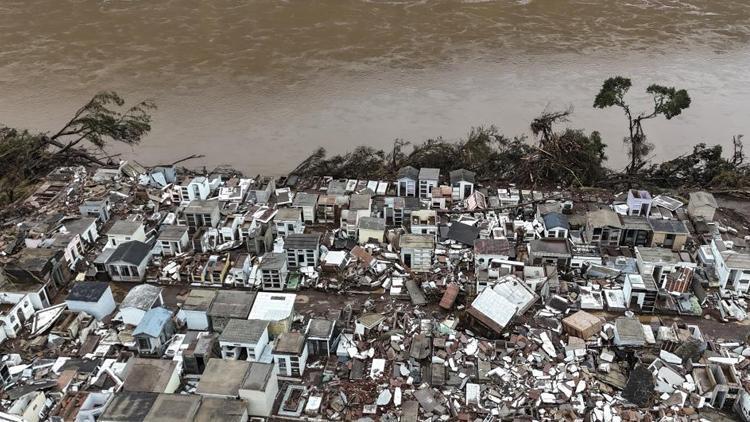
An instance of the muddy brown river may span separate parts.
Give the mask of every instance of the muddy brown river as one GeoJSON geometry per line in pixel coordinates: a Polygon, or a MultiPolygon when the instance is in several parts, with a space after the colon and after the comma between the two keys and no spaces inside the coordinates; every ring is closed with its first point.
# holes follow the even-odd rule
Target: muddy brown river
{"type": "Polygon", "coordinates": [[[624,166],[625,156],[621,141],[626,129],[622,115],[616,110],[595,110],[590,106],[603,79],[618,73],[633,78],[635,84],[630,98],[636,109],[650,105],[643,89],[654,81],[688,89],[694,105],[674,121],[649,121],[644,128],[656,146],[655,159],[668,158],[687,151],[697,141],[730,145],[731,135],[750,132],[750,3],[746,0],[625,0],[373,1],[293,0],[0,0],[0,122],[13,126],[53,131],[87,98],[99,90],[116,90],[132,101],[149,98],[158,104],[153,131],[138,148],[118,150],[148,166],[192,154],[205,154],[204,165],[228,164],[251,173],[280,174],[292,168],[318,145],[339,153],[361,144],[387,148],[395,137],[417,142],[432,137],[460,138],[472,125],[495,124],[507,135],[528,133],[528,122],[544,109],[575,108],[570,126],[603,132],[612,168],[624,166]]]}

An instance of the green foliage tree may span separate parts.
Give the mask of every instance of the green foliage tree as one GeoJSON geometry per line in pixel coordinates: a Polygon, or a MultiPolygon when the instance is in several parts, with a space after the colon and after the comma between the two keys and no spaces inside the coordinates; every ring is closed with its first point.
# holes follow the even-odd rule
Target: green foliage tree
{"type": "Polygon", "coordinates": [[[620,76],[616,76],[605,80],[600,91],[595,98],[593,106],[599,108],[619,107],[624,111],[628,121],[629,134],[625,141],[629,148],[630,163],[627,168],[627,173],[634,176],[645,164],[647,155],[652,151],[653,145],[648,142],[642,126],[643,121],[662,116],[669,120],[679,115],[690,106],[691,100],[686,90],[652,84],[645,91],[653,97],[653,110],[644,112],[634,112],[624,98],[632,86],[631,79],[620,76]]]}
{"type": "Polygon", "coordinates": [[[585,135],[584,131],[568,129],[559,134],[553,130],[553,123],[564,120],[571,111],[544,114],[532,123],[535,133],[544,134],[539,146],[532,145],[525,137],[506,138],[496,126],[482,126],[472,128],[464,139],[453,142],[439,138],[412,145],[412,150],[407,154],[402,149],[408,143],[397,139],[390,153],[368,147],[358,147],[349,153],[327,157],[325,149],[318,149],[299,165],[292,173],[302,176],[319,176],[373,178],[393,178],[398,169],[404,166],[439,168],[442,174],[461,168],[476,172],[478,180],[502,180],[543,185],[564,184],[592,185],[607,172],[603,165],[606,160],[604,144],[598,132],[585,135]]]}
{"type": "Polygon", "coordinates": [[[28,130],[7,127],[0,125],[0,184],[3,188],[5,202],[16,200],[15,189],[20,185],[31,182],[38,177],[46,174],[57,166],[86,164],[105,165],[109,158],[104,149],[109,142],[119,142],[131,145],[138,144],[151,130],[151,113],[156,107],[151,101],[144,101],[123,110],[125,103],[124,99],[114,92],[102,92],[97,94],[83,106],[55,133],[34,133],[28,130]]]}
{"type": "Polygon", "coordinates": [[[443,174],[455,169],[463,168],[476,172],[479,178],[495,177],[503,178],[509,175],[515,175],[522,157],[531,150],[524,138],[507,138],[494,126],[472,128],[464,139],[452,142],[439,138],[427,140],[420,144],[412,144],[408,153],[403,150],[409,143],[399,139],[395,140],[391,151],[387,152],[369,147],[357,147],[350,153],[328,157],[326,151],[320,148],[298,165],[291,173],[303,176],[320,176],[374,178],[392,178],[400,168],[408,165],[418,168],[426,167],[439,168],[443,174]]]}
{"type": "Polygon", "coordinates": [[[103,148],[109,140],[132,145],[137,144],[151,129],[151,113],[156,107],[151,101],[143,101],[127,109],[123,112],[117,110],[124,106],[125,100],[116,93],[111,91],[105,91],[97,94],[86,104],[75,112],[72,118],[57,132],[50,136],[42,135],[50,144],[59,147],[61,152],[67,151],[83,142],[87,142],[99,149],[103,148]]]}

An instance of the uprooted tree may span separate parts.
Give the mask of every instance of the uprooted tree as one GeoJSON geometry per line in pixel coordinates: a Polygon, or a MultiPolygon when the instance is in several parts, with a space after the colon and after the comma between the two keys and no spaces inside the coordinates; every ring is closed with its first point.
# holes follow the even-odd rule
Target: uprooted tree
{"type": "Polygon", "coordinates": [[[552,128],[555,124],[568,121],[568,117],[572,114],[572,108],[564,111],[545,112],[533,120],[530,126],[532,132],[539,140],[534,152],[523,157],[526,164],[524,171],[517,176],[516,180],[522,182],[536,182],[549,183],[554,181],[567,185],[592,186],[602,179],[609,171],[603,166],[607,158],[604,151],[606,146],[602,141],[599,132],[595,131],[588,135],[582,130],[568,128],[561,132],[557,132],[552,128]],[[524,180],[523,176],[528,176],[529,180],[524,180]]]}
{"type": "Polygon", "coordinates": [[[642,121],[664,116],[668,121],[679,115],[690,106],[691,100],[686,90],[652,84],[645,91],[653,97],[653,110],[644,112],[634,112],[624,98],[632,85],[631,79],[620,76],[616,76],[605,80],[600,91],[596,96],[593,104],[595,108],[606,108],[614,106],[621,108],[625,113],[628,120],[629,135],[624,140],[629,147],[630,163],[625,171],[632,177],[646,164],[646,158],[653,148],[653,144],[649,143],[643,130],[642,121]]]}
{"type": "Polygon", "coordinates": [[[156,107],[151,101],[143,101],[126,109],[124,99],[114,92],[102,92],[97,94],[83,106],[55,133],[35,133],[28,130],[0,126],[0,182],[5,201],[12,202],[16,196],[16,189],[24,183],[31,182],[60,165],[107,165],[112,159],[104,149],[109,142],[120,142],[130,145],[138,144],[151,129],[151,113],[156,107]]]}
{"type": "Polygon", "coordinates": [[[396,140],[391,151],[378,150],[374,148],[361,146],[346,154],[328,157],[324,149],[318,149],[291,172],[301,176],[319,176],[373,178],[393,178],[400,167],[411,166],[418,168],[439,168],[443,174],[462,168],[475,172],[480,180],[503,180],[534,185],[547,185],[554,184],[591,186],[608,172],[602,163],[607,159],[604,153],[605,147],[598,132],[587,134],[580,130],[567,129],[559,133],[554,131],[553,124],[565,121],[572,111],[544,113],[531,123],[532,131],[539,139],[538,146],[524,137],[507,138],[494,126],[472,128],[464,139],[453,142],[440,138],[428,140],[420,144],[410,144],[402,140],[396,140]],[[407,145],[411,146],[410,152],[404,151],[407,145]]]}
{"type": "Polygon", "coordinates": [[[319,176],[373,178],[387,178],[394,177],[399,168],[406,166],[439,168],[443,173],[462,168],[476,172],[479,177],[503,177],[508,174],[514,174],[521,164],[521,158],[531,150],[524,138],[508,138],[500,134],[495,126],[472,128],[465,139],[453,142],[440,138],[430,139],[420,144],[411,144],[399,139],[395,141],[391,151],[385,151],[365,146],[356,147],[352,152],[328,157],[325,149],[319,148],[293,170],[292,174],[304,176],[319,176]],[[404,149],[408,146],[412,146],[409,152],[404,149]]]}
{"type": "Polygon", "coordinates": [[[700,188],[733,189],[746,187],[750,182],[750,168],[744,161],[742,135],[738,135],[732,138],[734,150],[730,158],[723,157],[723,149],[721,145],[708,146],[704,143],[700,143],[694,146],[692,152],[661,163],[655,164],[644,170],[643,181],[656,186],[677,186],[685,188],[700,188]]]}

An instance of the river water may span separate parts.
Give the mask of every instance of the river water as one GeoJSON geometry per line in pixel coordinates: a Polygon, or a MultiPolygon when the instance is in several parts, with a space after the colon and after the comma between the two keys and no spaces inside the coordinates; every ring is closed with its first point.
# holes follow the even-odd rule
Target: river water
{"type": "Polygon", "coordinates": [[[594,110],[591,105],[603,79],[619,73],[634,80],[630,99],[636,109],[649,107],[649,99],[642,93],[650,82],[687,88],[694,103],[683,115],[671,121],[650,121],[644,126],[655,147],[656,160],[686,152],[698,141],[730,145],[731,135],[750,132],[750,2],[746,0],[509,0],[487,1],[430,0],[419,1],[249,0],[4,0],[0,3],[0,123],[37,130],[55,130],[81,104],[99,90],[116,90],[131,101],[147,98],[157,102],[153,132],[136,149],[118,147],[118,151],[147,165],[171,161],[193,153],[207,155],[205,159],[190,165],[231,165],[251,173],[280,174],[292,168],[318,145],[339,153],[361,144],[387,148],[395,137],[418,142],[430,137],[458,138],[472,126],[495,124],[507,135],[527,134],[529,121],[545,109],[575,108],[569,126],[601,131],[609,146],[610,167],[622,167],[626,161],[621,141],[627,129],[618,110],[594,110]]]}

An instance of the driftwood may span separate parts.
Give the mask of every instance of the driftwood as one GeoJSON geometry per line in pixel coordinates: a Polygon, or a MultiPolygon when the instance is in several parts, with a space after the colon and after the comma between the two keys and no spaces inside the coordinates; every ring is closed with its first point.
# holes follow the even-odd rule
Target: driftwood
{"type": "Polygon", "coordinates": [[[193,154],[189,156],[178,160],[170,164],[173,166],[177,165],[178,164],[189,160],[203,158],[206,156],[202,154],[193,154]]]}

